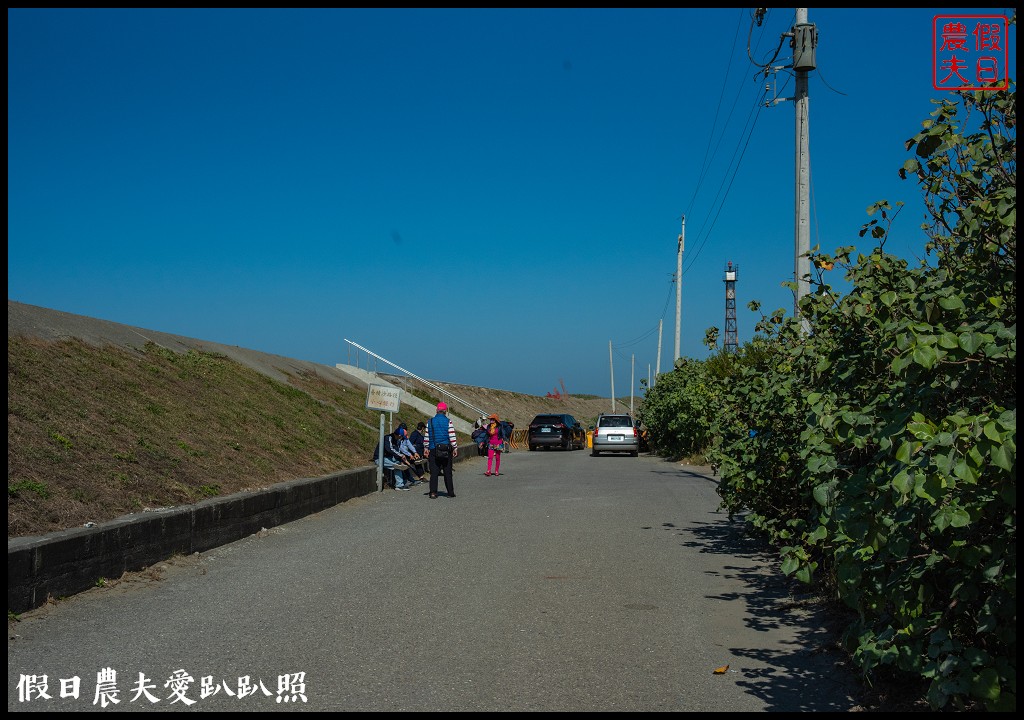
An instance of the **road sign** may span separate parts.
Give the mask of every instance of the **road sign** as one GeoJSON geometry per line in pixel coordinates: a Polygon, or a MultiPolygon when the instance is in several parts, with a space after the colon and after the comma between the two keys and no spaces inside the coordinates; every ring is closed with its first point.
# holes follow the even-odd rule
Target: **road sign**
{"type": "Polygon", "coordinates": [[[366,406],[369,409],[383,411],[398,412],[400,408],[401,389],[390,386],[372,384],[368,386],[368,392],[366,406]]]}

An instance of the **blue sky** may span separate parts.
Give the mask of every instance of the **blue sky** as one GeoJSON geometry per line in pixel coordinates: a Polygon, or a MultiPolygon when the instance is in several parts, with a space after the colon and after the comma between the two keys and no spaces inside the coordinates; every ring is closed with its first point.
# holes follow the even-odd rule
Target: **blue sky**
{"type": "MultiPolygon", "coordinates": [[[[347,338],[423,378],[543,395],[558,388],[603,396],[627,396],[657,370],[658,324],[663,321],[660,368],[671,369],[675,342],[677,237],[685,214],[680,355],[705,359],[704,330],[725,325],[724,267],[738,264],[737,326],[740,343],[750,340],[757,317],[745,307],[752,300],[791,312],[794,247],[794,103],[763,106],[771,97],[792,97],[795,82],[786,69],[766,78],[758,71],[796,19],[794,9],[772,9],[758,27],[750,9],[209,9],[8,9],[8,295],[15,301],[329,365],[347,361],[392,370],[346,344],[347,338]]],[[[933,88],[933,20],[936,15],[1011,15],[1009,8],[972,9],[807,9],[818,30],[817,67],[809,79],[811,245],[871,247],[857,237],[871,202],[906,202],[886,248],[911,259],[923,255],[923,207],[917,186],[896,174],[908,156],[903,145],[947,92],[933,88]]],[[[1016,27],[1009,32],[1009,74],[1015,81],[1016,27]]],[[[792,61],[786,42],[774,65],[792,61]]]]}

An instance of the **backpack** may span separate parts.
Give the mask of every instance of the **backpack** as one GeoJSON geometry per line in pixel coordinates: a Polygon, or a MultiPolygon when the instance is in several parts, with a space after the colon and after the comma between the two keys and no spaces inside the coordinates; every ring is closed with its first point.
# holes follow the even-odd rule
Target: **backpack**
{"type": "Polygon", "coordinates": [[[514,427],[514,424],[508,421],[501,421],[499,424],[499,433],[502,440],[508,442],[511,438],[514,427]]]}

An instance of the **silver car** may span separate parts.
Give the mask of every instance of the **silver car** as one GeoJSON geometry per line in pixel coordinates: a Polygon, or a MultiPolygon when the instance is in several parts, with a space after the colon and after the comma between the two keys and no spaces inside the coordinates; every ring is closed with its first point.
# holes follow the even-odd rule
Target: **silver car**
{"type": "Polygon", "coordinates": [[[592,439],[592,456],[597,456],[603,452],[629,453],[633,457],[638,456],[640,444],[640,432],[634,419],[628,414],[603,413],[598,416],[592,439]]]}

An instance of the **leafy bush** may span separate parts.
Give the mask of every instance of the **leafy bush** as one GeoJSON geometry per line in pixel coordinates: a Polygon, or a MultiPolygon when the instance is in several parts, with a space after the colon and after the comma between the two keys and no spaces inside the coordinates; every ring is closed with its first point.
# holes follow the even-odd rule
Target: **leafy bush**
{"type": "Polygon", "coordinates": [[[847,634],[853,657],[868,678],[883,670],[929,681],[928,699],[934,708],[1013,710],[1016,702],[1015,296],[1015,85],[1008,90],[962,93],[940,102],[922,131],[906,142],[914,153],[901,172],[919,183],[931,218],[924,226],[926,258],[915,267],[885,251],[885,240],[899,210],[883,200],[867,209],[872,218],[861,231],[877,245],[865,255],[848,246],[828,255],[813,251],[812,293],[801,299],[799,319],[785,317],[781,310],[761,318],[757,341],[741,348],[733,360],[690,361],[658,382],[645,403],[645,419],[661,450],[704,450],[721,471],[719,490],[725,509],[740,511],[780,549],[783,571],[835,595],[857,613],[847,634]],[[824,279],[838,266],[853,289],[840,297],[824,279]]]}

